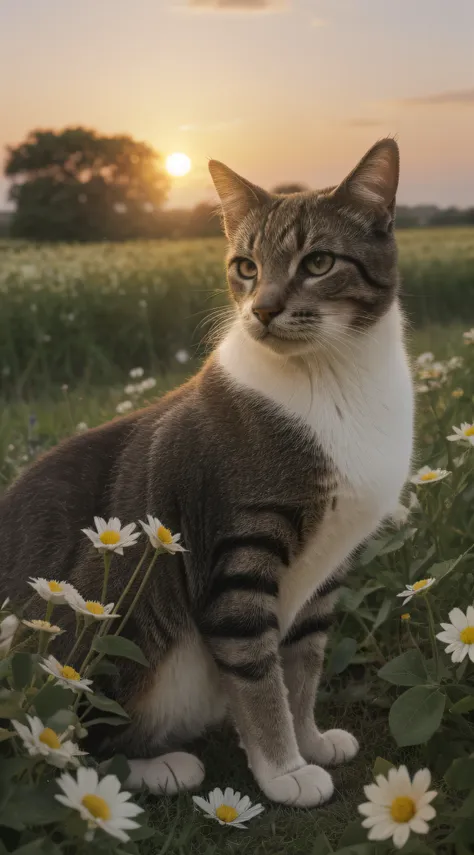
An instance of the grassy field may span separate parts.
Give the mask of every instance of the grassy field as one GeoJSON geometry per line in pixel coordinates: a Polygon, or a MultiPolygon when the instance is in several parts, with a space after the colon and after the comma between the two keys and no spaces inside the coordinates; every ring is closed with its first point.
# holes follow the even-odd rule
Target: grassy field
{"type": "MultiPolygon", "coordinates": [[[[369,544],[344,589],[329,647],[327,671],[318,700],[317,719],[322,727],[344,727],[358,735],[362,751],[352,764],[335,770],[336,795],[331,803],[318,810],[294,810],[265,803],[265,811],[244,831],[219,826],[196,811],[188,794],[175,799],[146,799],[146,806],[156,835],[124,851],[148,855],[304,855],[376,855],[393,851],[390,844],[369,844],[358,819],[357,807],[365,798],[362,785],[372,783],[374,765],[406,763],[411,773],[423,766],[430,767],[439,795],[435,803],[438,813],[426,839],[411,837],[406,855],[473,855],[474,774],[468,785],[458,785],[452,761],[474,762],[473,664],[452,665],[440,642],[434,641],[430,628],[431,613],[437,629],[454,605],[466,611],[474,593],[474,559],[469,551],[474,541],[474,447],[445,441],[453,426],[472,421],[474,409],[474,346],[463,342],[464,323],[442,327],[433,323],[416,330],[413,322],[409,335],[412,354],[433,350],[438,361],[416,366],[419,408],[417,466],[445,467],[451,474],[440,482],[408,489],[405,506],[412,495],[411,514],[369,544]],[[397,596],[405,585],[432,576],[436,581],[430,592],[413,598],[404,608],[397,596]],[[419,672],[401,678],[391,663],[406,655],[418,657],[419,672]],[[414,690],[427,693],[424,702],[410,707],[406,696],[414,690]],[[438,719],[428,709],[432,697],[444,699],[438,719]],[[396,726],[393,710],[396,703],[406,705],[398,713],[405,735],[396,726]]],[[[199,353],[192,350],[201,333],[194,331],[205,307],[213,304],[212,290],[222,285],[222,241],[144,246],[35,248],[30,246],[3,245],[6,263],[1,273],[0,349],[4,367],[0,421],[0,491],[39,453],[64,437],[114,418],[126,400],[136,408],[181,382],[199,367],[199,353]],[[184,347],[192,353],[185,366],[168,357],[184,347]],[[141,380],[130,378],[128,371],[141,364],[147,369],[141,380]]],[[[426,297],[427,317],[468,318],[474,274],[474,230],[400,233],[406,287],[421,308],[426,297]]],[[[205,795],[210,788],[230,786],[262,801],[231,729],[202,741],[195,749],[206,765],[205,795]]]]}
{"type": "MultiPolygon", "coordinates": [[[[183,349],[195,356],[203,355],[202,341],[221,317],[212,311],[227,304],[223,258],[225,247],[221,238],[200,241],[150,242],[115,244],[41,246],[20,242],[0,242],[0,367],[3,394],[23,396],[54,384],[75,383],[78,378],[94,385],[119,382],[131,365],[144,365],[155,371],[172,368],[176,353],[183,349]]],[[[399,241],[404,303],[411,323],[417,327],[431,323],[464,322],[465,317],[474,317],[474,228],[399,231],[399,241]]]]}

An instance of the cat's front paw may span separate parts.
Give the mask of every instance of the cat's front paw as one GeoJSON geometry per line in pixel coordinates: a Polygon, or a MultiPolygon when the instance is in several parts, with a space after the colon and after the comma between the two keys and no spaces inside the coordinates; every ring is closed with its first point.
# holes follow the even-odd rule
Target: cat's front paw
{"type": "Polygon", "coordinates": [[[272,779],[261,783],[262,788],[267,797],[272,801],[295,807],[315,807],[329,800],[333,794],[334,788],[331,776],[321,767],[313,765],[306,765],[296,770],[283,774],[272,779]]]}
{"type": "Polygon", "coordinates": [[[350,733],[341,729],[333,729],[322,733],[317,732],[313,735],[310,745],[306,745],[302,751],[303,755],[308,761],[326,766],[333,766],[348,762],[354,758],[359,750],[359,745],[357,739],[350,733]]]}

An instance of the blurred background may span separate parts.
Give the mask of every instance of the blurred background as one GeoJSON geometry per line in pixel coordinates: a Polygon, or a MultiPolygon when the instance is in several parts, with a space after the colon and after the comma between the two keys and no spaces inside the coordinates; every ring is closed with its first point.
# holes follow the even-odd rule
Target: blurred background
{"type": "Polygon", "coordinates": [[[218,158],[259,185],[282,192],[337,184],[378,137],[396,134],[401,148],[402,169],[397,214],[404,303],[415,351],[433,344],[446,351],[462,329],[474,323],[474,5],[471,0],[294,0],[83,0],[79,5],[61,0],[4,0],[0,5],[0,146],[4,154],[0,190],[0,483],[6,483],[30,457],[65,435],[134,408],[192,373],[213,342],[227,305],[223,259],[225,246],[207,167],[208,157],[218,158]]]}

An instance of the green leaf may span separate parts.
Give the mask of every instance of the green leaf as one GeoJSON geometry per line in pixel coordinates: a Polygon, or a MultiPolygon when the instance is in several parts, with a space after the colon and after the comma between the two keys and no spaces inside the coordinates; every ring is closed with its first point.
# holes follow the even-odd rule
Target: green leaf
{"type": "Polygon", "coordinates": [[[75,725],[78,720],[76,713],[72,710],[68,709],[60,709],[56,712],[45,719],[45,723],[59,734],[63,732],[71,725],[75,725]]]}
{"type": "Polygon", "coordinates": [[[383,537],[371,539],[360,555],[358,561],[359,565],[365,566],[370,563],[373,559],[379,555],[381,551],[388,543],[392,539],[392,535],[390,534],[383,537]]]}
{"type": "Polygon", "coordinates": [[[44,844],[49,844],[46,838],[42,837],[28,843],[15,850],[11,855],[39,855],[45,851],[44,844]]]}
{"type": "Polygon", "coordinates": [[[424,686],[415,686],[404,693],[393,703],[389,715],[389,723],[390,729],[397,743],[401,747],[421,744],[427,742],[440,726],[442,720],[446,697],[440,690],[424,686]]]}
{"type": "Polygon", "coordinates": [[[114,676],[119,676],[119,671],[116,665],[106,658],[104,658],[91,668],[91,673],[95,676],[101,675],[114,676]]]}
{"type": "Polygon", "coordinates": [[[24,827],[48,824],[59,821],[67,815],[67,809],[58,802],[54,797],[57,791],[57,786],[54,782],[47,783],[43,781],[40,786],[29,785],[25,786],[17,786],[12,795],[8,801],[0,821],[8,827],[18,828],[20,824],[24,827]]]}
{"type": "MultiPolygon", "coordinates": [[[[128,832],[130,837],[133,841],[144,840],[156,836],[157,832],[157,829],[147,825],[140,825],[140,827],[132,830],[128,832]]],[[[331,854],[332,850],[330,849],[326,851],[331,854]]]]}
{"type": "Polygon", "coordinates": [[[411,649],[385,664],[378,672],[378,676],[390,683],[401,686],[416,686],[428,683],[428,675],[425,662],[418,649],[411,649]]]}
{"type": "Polygon", "coordinates": [[[2,689],[0,692],[0,718],[11,719],[16,717],[21,714],[21,707],[23,696],[21,692],[15,691],[11,691],[7,689],[2,689]]]}
{"type": "Polygon", "coordinates": [[[387,619],[391,611],[392,606],[392,602],[391,598],[385,598],[381,605],[374,622],[372,628],[372,632],[379,628],[387,619]]]}
{"type": "Polygon", "coordinates": [[[389,772],[391,768],[394,768],[394,764],[387,760],[379,756],[378,756],[374,764],[373,769],[373,775],[375,779],[378,775],[382,775],[387,778],[389,772]]]}
{"type": "Polygon", "coordinates": [[[365,843],[367,842],[367,831],[362,827],[361,820],[360,819],[352,821],[348,824],[339,840],[338,845],[340,847],[352,847],[358,844],[365,843]]]}
{"type": "Polygon", "coordinates": [[[50,717],[61,709],[66,709],[74,702],[75,694],[71,691],[51,682],[47,682],[36,695],[33,702],[37,715],[43,720],[50,717]]]}
{"type": "Polygon", "coordinates": [[[149,666],[149,662],[136,644],[128,639],[120,636],[107,635],[100,637],[96,637],[92,644],[92,649],[99,653],[103,653],[107,655],[116,656],[129,659],[145,666],[149,666]]]}
{"type": "Polygon", "coordinates": [[[326,836],[323,832],[317,836],[314,842],[313,850],[312,848],[310,855],[332,855],[333,849],[326,836]]]}
{"type": "Polygon", "coordinates": [[[446,781],[449,786],[459,790],[470,789],[474,786],[474,758],[467,758],[455,759],[444,776],[446,781]]]}
{"type": "Polygon", "coordinates": [[[121,706],[121,705],[101,694],[92,693],[88,695],[88,702],[94,707],[100,710],[126,718],[131,718],[128,714],[121,706]]]}
{"type": "Polygon", "coordinates": [[[31,654],[24,652],[18,652],[13,655],[12,662],[12,676],[14,687],[15,689],[19,690],[23,689],[31,683],[33,672],[34,660],[31,654]]]}
{"type": "Polygon", "coordinates": [[[430,566],[430,575],[438,580],[442,578],[452,569],[454,562],[452,559],[436,563],[430,566]]]}
{"type": "Polygon", "coordinates": [[[349,637],[341,639],[341,640],[332,651],[328,661],[327,672],[331,674],[340,674],[349,666],[357,649],[358,645],[357,641],[349,637]]]}
{"type": "Polygon", "coordinates": [[[400,550],[405,542],[413,537],[417,530],[415,527],[406,527],[401,529],[390,539],[389,543],[380,550],[379,555],[385,555],[400,550]]]}
{"type": "Polygon", "coordinates": [[[6,741],[7,740],[11,738],[15,735],[15,732],[2,727],[0,727],[0,742],[6,741]]]}
{"type": "Polygon", "coordinates": [[[463,698],[458,701],[451,707],[449,711],[455,713],[462,714],[466,714],[474,710],[474,696],[470,695],[463,698]]]}
{"type": "Polygon", "coordinates": [[[2,680],[10,675],[11,671],[12,655],[0,660],[0,680],[2,680]]]}
{"type": "Polygon", "coordinates": [[[113,726],[125,726],[126,722],[123,718],[119,718],[118,716],[112,717],[103,716],[105,717],[100,717],[87,721],[87,728],[100,724],[107,724],[113,726]]]}
{"type": "Polygon", "coordinates": [[[112,774],[116,776],[123,785],[130,773],[130,766],[127,758],[123,755],[115,755],[110,763],[105,764],[104,771],[107,775],[112,774]]]}

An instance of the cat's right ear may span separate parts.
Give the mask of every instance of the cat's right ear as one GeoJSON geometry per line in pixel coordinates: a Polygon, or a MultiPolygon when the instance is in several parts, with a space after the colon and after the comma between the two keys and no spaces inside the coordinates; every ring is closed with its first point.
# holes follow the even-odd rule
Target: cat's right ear
{"type": "Polygon", "coordinates": [[[262,189],[248,181],[220,162],[215,160],[209,160],[209,170],[221,202],[226,234],[230,238],[246,215],[253,209],[264,205],[269,202],[271,197],[262,189]]]}

